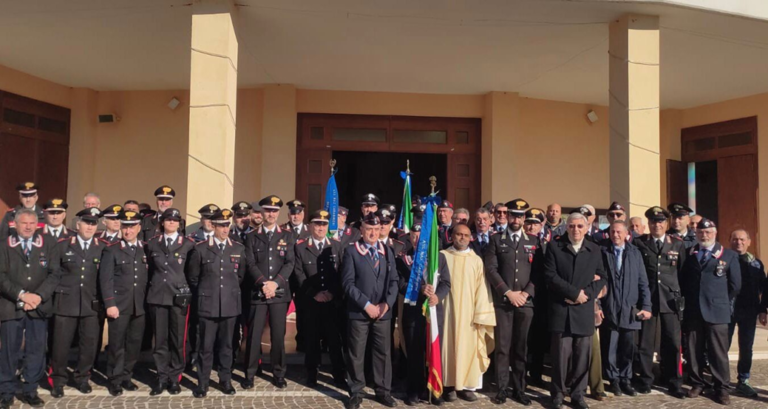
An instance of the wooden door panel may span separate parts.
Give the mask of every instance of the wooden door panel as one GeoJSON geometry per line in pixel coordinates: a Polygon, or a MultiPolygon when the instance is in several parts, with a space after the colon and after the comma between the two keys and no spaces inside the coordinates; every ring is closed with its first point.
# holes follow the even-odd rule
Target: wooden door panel
{"type": "Polygon", "coordinates": [[[479,200],[479,170],[476,161],[476,156],[472,154],[448,154],[448,190],[447,199],[453,203],[455,208],[467,208],[471,215],[480,205],[479,200]]]}
{"type": "Polygon", "coordinates": [[[666,175],[667,179],[667,203],[672,203],[674,202],[686,204],[688,203],[688,191],[687,168],[687,163],[671,159],[667,161],[666,175]]]}
{"type": "Polygon", "coordinates": [[[43,202],[53,198],[66,198],[68,170],[68,149],[63,145],[40,140],[38,141],[37,162],[35,177],[35,181],[40,187],[40,196],[39,200],[43,202]]]}
{"type": "Polygon", "coordinates": [[[729,236],[733,230],[741,228],[746,230],[753,239],[749,251],[759,256],[758,212],[758,193],[757,158],[755,154],[733,156],[718,159],[718,201],[719,211],[718,240],[728,248],[729,236]]]}
{"type": "Polygon", "coordinates": [[[325,190],[330,173],[331,150],[302,150],[297,152],[297,174],[296,197],[307,204],[305,215],[310,215],[316,210],[320,209],[324,206],[325,190]]]}
{"type": "Polygon", "coordinates": [[[0,197],[2,214],[9,208],[16,206],[19,201],[16,186],[21,183],[28,181],[34,181],[36,141],[33,139],[5,133],[0,133],[0,176],[0,197]]]}

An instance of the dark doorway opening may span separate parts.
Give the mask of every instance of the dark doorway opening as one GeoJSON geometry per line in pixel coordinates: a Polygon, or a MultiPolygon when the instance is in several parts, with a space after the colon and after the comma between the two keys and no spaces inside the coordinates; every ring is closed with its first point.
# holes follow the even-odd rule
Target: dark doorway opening
{"type": "Polygon", "coordinates": [[[413,174],[412,179],[412,194],[424,196],[431,192],[429,177],[434,175],[437,179],[436,191],[445,192],[447,164],[447,154],[380,152],[333,151],[333,157],[337,162],[337,170],[336,179],[339,192],[339,203],[351,210],[348,218],[350,222],[361,218],[360,203],[363,195],[373,193],[379,197],[382,203],[394,204],[397,208],[398,216],[401,211],[404,181],[400,178],[400,172],[406,169],[406,161],[410,160],[410,169],[413,174]]]}
{"type": "Polygon", "coordinates": [[[718,161],[713,161],[695,162],[695,180],[696,192],[695,196],[696,204],[696,213],[713,221],[719,226],[718,199],[718,161]]]}

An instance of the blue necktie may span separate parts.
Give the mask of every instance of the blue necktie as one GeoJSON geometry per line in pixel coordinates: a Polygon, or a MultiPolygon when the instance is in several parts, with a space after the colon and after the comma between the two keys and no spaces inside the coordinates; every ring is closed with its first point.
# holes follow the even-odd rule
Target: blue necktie
{"type": "Polygon", "coordinates": [[[374,261],[378,260],[378,253],[375,247],[369,247],[369,253],[372,260],[374,261]]]}
{"type": "Polygon", "coordinates": [[[708,261],[709,255],[709,250],[705,249],[702,249],[701,251],[700,264],[704,264],[708,261]]]}
{"type": "Polygon", "coordinates": [[[615,248],[614,251],[616,259],[616,264],[617,272],[619,273],[621,272],[622,262],[622,249],[618,248],[615,248]]]}

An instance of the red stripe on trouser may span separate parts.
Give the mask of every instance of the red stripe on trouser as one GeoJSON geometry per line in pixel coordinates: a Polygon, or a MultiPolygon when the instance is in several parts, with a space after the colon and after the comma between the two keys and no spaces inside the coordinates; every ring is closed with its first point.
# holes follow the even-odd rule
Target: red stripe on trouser
{"type": "MultiPolygon", "coordinates": [[[[189,320],[190,306],[188,306],[187,313],[186,313],[184,333],[182,351],[182,356],[183,364],[182,368],[186,367],[186,346],[187,336],[188,324],[189,320]]],[[[183,371],[182,369],[182,374],[179,374],[178,382],[181,382],[181,380],[183,376],[183,371]]]]}
{"type": "Polygon", "coordinates": [[[679,351],[678,362],[679,362],[678,369],[678,375],[681,376],[682,376],[683,372],[683,368],[682,355],[683,355],[682,348],[682,344],[679,351]]]}

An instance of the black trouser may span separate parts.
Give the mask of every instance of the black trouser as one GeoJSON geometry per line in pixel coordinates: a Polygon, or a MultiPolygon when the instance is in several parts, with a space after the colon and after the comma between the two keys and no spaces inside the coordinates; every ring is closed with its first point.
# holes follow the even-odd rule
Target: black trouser
{"type": "Polygon", "coordinates": [[[214,348],[216,348],[219,363],[218,372],[220,383],[228,383],[231,381],[232,363],[232,345],[231,343],[237,317],[229,317],[215,318],[199,317],[198,323],[199,337],[199,358],[197,364],[198,384],[202,389],[207,389],[209,385],[209,381],[214,359],[214,348]]]}
{"type": "Polygon", "coordinates": [[[728,336],[728,324],[713,324],[705,322],[701,317],[691,317],[689,321],[687,317],[684,327],[687,338],[690,357],[690,368],[689,381],[692,386],[705,387],[713,386],[716,391],[723,390],[727,391],[730,387],[730,374],[728,358],[729,341],[728,336]],[[713,383],[709,382],[703,375],[702,371],[704,367],[704,357],[705,351],[712,373],[713,383]]]}
{"type": "Polygon", "coordinates": [[[162,383],[179,383],[185,365],[185,342],[187,334],[187,316],[189,307],[185,307],[158,305],[150,305],[150,313],[154,328],[155,340],[153,355],[157,371],[158,381],[162,383]]]}
{"type": "Polygon", "coordinates": [[[97,318],[99,327],[97,337],[97,343],[96,352],[94,358],[94,366],[98,365],[99,356],[103,348],[103,338],[104,330],[106,319],[106,312],[102,307],[97,313],[97,318]]]}
{"type": "Polygon", "coordinates": [[[391,336],[391,323],[387,320],[356,320],[348,319],[347,324],[348,351],[347,360],[347,365],[350,381],[350,387],[351,397],[360,394],[365,385],[364,362],[365,352],[367,348],[369,333],[372,333],[372,369],[374,378],[375,390],[377,396],[389,394],[391,389],[391,377],[392,373],[390,356],[391,336]]]}
{"type": "Polygon", "coordinates": [[[78,359],[74,374],[75,383],[79,385],[89,381],[96,354],[98,331],[98,319],[96,315],[87,317],[71,317],[56,315],[53,336],[55,340],[52,353],[52,377],[54,387],[62,387],[66,385],[68,380],[68,373],[67,369],[69,350],[76,333],[78,337],[78,359]]]}
{"type": "Polygon", "coordinates": [[[254,304],[249,307],[249,326],[248,343],[246,351],[246,359],[247,365],[245,373],[247,379],[253,379],[258,368],[261,357],[261,340],[264,328],[268,319],[270,328],[271,344],[270,357],[272,366],[273,376],[277,378],[284,378],[286,373],[284,340],[286,329],[286,317],[289,303],[276,303],[274,304],[254,304]]]}
{"type": "Polygon", "coordinates": [[[188,362],[194,363],[197,359],[199,355],[200,336],[198,328],[199,318],[197,312],[196,300],[190,308],[187,323],[187,335],[184,347],[186,355],[185,356],[185,363],[188,362]]]}
{"type": "Polygon", "coordinates": [[[315,374],[321,362],[321,339],[325,340],[330,356],[333,369],[333,375],[342,379],[344,375],[344,361],[341,349],[341,335],[338,329],[337,320],[337,306],[333,301],[321,303],[310,298],[302,301],[305,316],[303,329],[304,333],[304,344],[306,349],[305,366],[310,374],[315,374]]]}
{"type": "Polygon", "coordinates": [[[593,336],[579,336],[561,333],[552,333],[551,348],[551,354],[553,362],[553,370],[551,388],[551,397],[562,399],[570,386],[570,395],[572,400],[583,399],[587,387],[589,366],[593,336]],[[569,380],[569,385],[566,385],[566,380],[569,380]]]}
{"type": "MultiPolygon", "coordinates": [[[[427,384],[427,380],[426,351],[429,345],[427,338],[427,323],[426,318],[422,313],[422,305],[417,303],[416,307],[405,304],[403,306],[403,315],[402,320],[404,341],[406,346],[407,358],[406,362],[407,368],[407,394],[419,394],[426,390],[427,384]]],[[[443,321],[439,319],[438,326],[438,333],[443,334],[443,321]]]]}
{"type": "Polygon", "coordinates": [[[681,335],[681,325],[676,313],[660,313],[642,322],[642,327],[639,334],[639,347],[637,353],[637,363],[638,383],[650,388],[654,382],[653,367],[653,360],[655,349],[655,341],[659,332],[661,336],[660,348],[661,368],[661,379],[669,383],[674,387],[678,388],[682,386],[681,335]]]}
{"type": "Polygon", "coordinates": [[[624,329],[613,326],[606,322],[604,322],[599,329],[600,333],[601,353],[603,364],[603,371],[607,379],[612,383],[619,383],[630,384],[632,377],[632,365],[635,352],[635,335],[637,330],[624,329]]]}
{"type": "Polygon", "coordinates": [[[234,368],[240,351],[241,343],[247,338],[246,333],[247,335],[248,321],[249,315],[246,302],[249,302],[244,299],[243,306],[243,312],[236,317],[235,327],[233,331],[232,344],[232,368],[234,368]]]}
{"type": "Polygon", "coordinates": [[[495,307],[496,324],[495,331],[496,348],[494,354],[497,384],[500,391],[505,390],[510,383],[510,374],[509,367],[512,367],[511,385],[514,390],[524,393],[526,386],[525,376],[526,372],[528,332],[533,318],[533,309],[529,307],[518,308],[511,306],[495,307]]]}
{"type": "Polygon", "coordinates": [[[137,315],[121,315],[116,319],[108,319],[109,324],[108,331],[109,347],[107,353],[107,367],[106,374],[109,381],[113,384],[117,385],[123,382],[130,381],[132,377],[133,369],[138,359],[140,354],[146,319],[145,315],[135,316],[137,315]]]}
{"type": "Polygon", "coordinates": [[[548,313],[546,308],[537,307],[540,302],[537,294],[536,304],[529,334],[529,339],[528,343],[531,355],[531,359],[528,364],[528,368],[532,379],[540,380],[543,373],[544,360],[545,354],[550,352],[551,335],[547,328],[548,324],[548,313]]]}
{"type": "Polygon", "coordinates": [[[19,319],[4,320],[0,325],[0,398],[7,400],[13,397],[19,391],[27,395],[36,394],[39,382],[43,377],[45,373],[46,350],[48,319],[30,318],[26,316],[19,319]],[[23,383],[17,373],[19,362],[23,358],[24,365],[21,372],[23,383]],[[24,344],[24,350],[22,353],[22,340],[24,344]]]}

